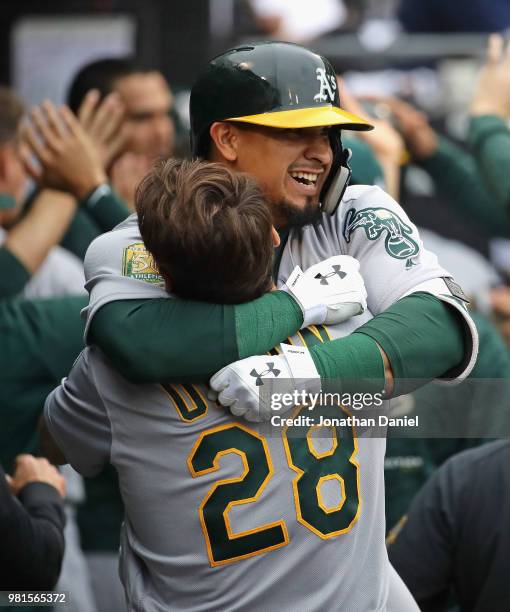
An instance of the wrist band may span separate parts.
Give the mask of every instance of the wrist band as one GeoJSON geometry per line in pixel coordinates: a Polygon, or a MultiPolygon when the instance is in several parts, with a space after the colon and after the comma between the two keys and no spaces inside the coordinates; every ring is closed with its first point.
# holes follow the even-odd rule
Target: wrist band
{"type": "Polygon", "coordinates": [[[327,313],[327,307],[323,304],[316,304],[314,300],[308,296],[312,295],[314,288],[308,280],[299,266],[296,266],[284,285],[281,289],[288,292],[298,303],[303,313],[303,323],[302,328],[306,327],[313,322],[317,323],[325,320],[327,313]]]}
{"type": "Polygon", "coordinates": [[[94,188],[84,199],[83,202],[86,208],[93,209],[97,204],[101,198],[111,193],[111,188],[108,183],[104,183],[94,188]]]}
{"type": "Polygon", "coordinates": [[[317,393],[321,391],[321,379],[310,353],[307,348],[299,346],[285,344],[281,343],[280,347],[289,367],[297,391],[303,391],[317,393]]]}
{"type": "Polygon", "coordinates": [[[16,201],[14,197],[9,194],[5,193],[0,193],[0,210],[5,210],[12,209],[16,207],[16,201]]]}

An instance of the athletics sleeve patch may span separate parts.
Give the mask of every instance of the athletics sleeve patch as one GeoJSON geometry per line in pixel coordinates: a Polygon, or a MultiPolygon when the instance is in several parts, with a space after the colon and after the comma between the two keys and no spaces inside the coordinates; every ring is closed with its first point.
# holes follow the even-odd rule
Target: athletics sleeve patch
{"type": "Polygon", "coordinates": [[[148,252],[143,243],[134,243],[125,248],[123,252],[123,259],[122,274],[125,276],[157,285],[164,286],[164,280],[158,270],[152,255],[148,252]]]}

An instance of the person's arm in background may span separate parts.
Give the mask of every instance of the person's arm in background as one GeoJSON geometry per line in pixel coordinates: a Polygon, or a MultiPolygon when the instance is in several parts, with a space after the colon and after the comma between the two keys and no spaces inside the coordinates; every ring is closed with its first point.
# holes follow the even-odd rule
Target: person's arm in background
{"type": "MultiPolygon", "coordinates": [[[[384,176],[384,187],[386,192],[396,200],[399,201],[401,166],[405,153],[405,145],[402,137],[389,121],[379,118],[370,117],[370,121],[375,129],[371,131],[355,133],[356,137],[368,145],[379,163],[384,176]]],[[[343,107],[350,112],[362,116],[367,116],[366,112],[358,100],[353,96],[343,86],[341,86],[343,107]]]]}
{"type": "Polygon", "coordinates": [[[342,138],[343,145],[350,150],[352,154],[349,163],[352,173],[349,185],[377,185],[384,189],[385,183],[385,178],[382,168],[369,145],[360,139],[351,136],[342,138]]]}
{"type": "Polygon", "coordinates": [[[67,230],[60,243],[61,246],[75,255],[82,260],[85,258],[86,251],[93,240],[103,232],[97,224],[85,210],[78,207],[76,212],[67,230]]]}
{"type": "MultiPolygon", "coordinates": [[[[77,113],[78,124],[96,148],[103,167],[107,174],[111,171],[124,150],[128,134],[128,128],[124,121],[124,107],[118,95],[114,92],[107,96],[101,102],[99,91],[93,89],[87,93],[77,113]]],[[[127,217],[130,211],[123,200],[107,183],[103,183],[98,189],[96,185],[89,185],[84,197],[80,194],[80,209],[85,211],[99,227],[101,233],[108,231],[127,217]]],[[[70,120],[73,114],[68,113],[70,120]]],[[[72,128],[77,130],[77,125],[72,128]]]]}
{"type": "MultiPolygon", "coordinates": [[[[478,116],[473,114],[469,125],[469,141],[479,173],[488,189],[494,197],[495,202],[500,206],[502,212],[508,218],[510,211],[510,177],[508,170],[510,163],[510,130],[505,119],[496,116],[487,114],[478,116]]],[[[506,231],[504,236],[509,236],[506,231]]]]}
{"type": "Polygon", "coordinates": [[[381,100],[383,104],[387,104],[396,121],[404,139],[412,161],[424,169],[433,179],[437,193],[449,203],[462,216],[478,226],[483,227],[490,235],[510,236],[510,221],[489,191],[485,188],[474,158],[467,152],[447,138],[437,134],[430,125],[426,116],[409,104],[393,98],[381,100]]]}
{"type": "MultiPolygon", "coordinates": [[[[83,130],[96,146],[105,170],[109,177],[113,193],[113,198],[102,200],[99,208],[94,206],[94,212],[87,211],[99,225],[102,232],[107,231],[124,219],[119,219],[112,225],[115,213],[126,216],[134,210],[134,197],[138,184],[148,172],[154,163],[154,159],[146,155],[132,153],[126,150],[126,145],[128,141],[131,128],[128,122],[124,121],[124,106],[117,92],[112,92],[102,100],[98,89],[92,89],[85,96],[82,103],[77,111],[77,118],[83,130]],[[109,214],[105,213],[104,208],[112,208],[109,214]]],[[[89,203],[87,198],[83,203],[85,211],[89,203]]]]}
{"type": "Polygon", "coordinates": [[[65,495],[65,480],[45,459],[37,459],[29,455],[21,455],[17,458],[15,474],[8,480],[0,466],[0,531],[2,543],[0,550],[0,590],[45,591],[53,589],[58,579],[64,552],[64,537],[63,532],[65,521],[62,499],[65,495]]]}
{"type": "Polygon", "coordinates": [[[72,221],[60,244],[83,260],[88,247],[93,240],[102,233],[109,231],[126,219],[130,212],[124,202],[108,184],[104,183],[91,191],[88,197],[80,201],[72,221]]]}
{"type": "Polygon", "coordinates": [[[469,140],[481,177],[507,218],[510,213],[510,174],[507,170],[510,166],[510,130],[508,126],[510,115],[510,45],[505,45],[501,35],[492,35],[489,40],[486,63],[481,70],[470,106],[469,140]]]}
{"type": "Polygon", "coordinates": [[[4,270],[9,270],[9,273],[3,274],[0,280],[0,299],[13,296],[21,292],[30,278],[39,268],[46,258],[50,250],[59,243],[75,213],[76,207],[75,199],[67,193],[45,188],[36,197],[29,211],[7,234],[6,240],[0,249],[0,264],[4,270]]]}
{"type": "Polygon", "coordinates": [[[106,169],[122,147],[125,136],[121,126],[123,109],[113,95],[109,96],[96,108],[95,93],[93,90],[85,99],[80,111],[80,120],[66,106],[58,110],[48,101],[33,111],[32,116],[38,135],[33,127],[26,126],[24,134],[26,143],[39,162],[40,167],[35,166],[27,156],[25,160],[28,169],[33,178],[43,185],[55,186],[69,193],[78,201],[80,214],[71,226],[72,235],[64,237],[64,242],[82,257],[87,245],[83,244],[83,237],[79,235],[83,229],[87,229],[91,240],[99,234],[111,229],[127,217],[130,211],[109,186],[106,169]],[[79,236],[75,245],[72,238],[73,233],[79,236]]]}
{"type": "Polygon", "coordinates": [[[104,183],[91,190],[80,202],[81,210],[85,211],[97,224],[101,233],[111,230],[118,224],[126,219],[130,212],[124,202],[112,189],[108,183],[104,183]]]}

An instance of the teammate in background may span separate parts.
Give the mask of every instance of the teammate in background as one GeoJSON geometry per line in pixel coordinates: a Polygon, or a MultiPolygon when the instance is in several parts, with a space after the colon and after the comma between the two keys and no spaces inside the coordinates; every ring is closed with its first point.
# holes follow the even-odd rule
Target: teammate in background
{"type": "Polygon", "coordinates": [[[86,97],[96,101],[105,97],[111,93],[116,93],[125,110],[125,121],[129,124],[127,150],[134,153],[148,156],[153,159],[160,157],[168,157],[172,153],[175,136],[175,128],[171,115],[173,100],[172,93],[164,76],[158,71],[141,65],[132,58],[108,58],[93,62],[81,68],[74,78],[68,93],[68,103],[71,110],[77,113],[86,97]]]}
{"type": "Polygon", "coordinates": [[[483,182],[508,219],[510,203],[510,182],[506,171],[510,157],[510,132],[507,121],[510,116],[510,45],[501,35],[493,34],[489,38],[485,65],[481,68],[470,105],[470,118],[468,139],[483,182]]]}
{"type": "Polygon", "coordinates": [[[81,106],[86,112],[106,96],[113,93],[124,108],[124,131],[126,138],[123,154],[113,161],[108,171],[112,187],[130,207],[134,207],[134,195],[136,187],[156,159],[171,157],[175,144],[175,123],[172,117],[173,95],[165,78],[159,71],[141,65],[132,58],[106,58],[91,63],[81,68],[74,78],[68,93],[68,103],[72,111],[78,114],[81,106]]]}
{"type": "Polygon", "coordinates": [[[510,606],[510,586],[508,582],[508,551],[510,547],[510,533],[506,527],[510,515],[509,480],[510,442],[505,440],[487,444],[479,448],[467,450],[452,457],[434,473],[413,501],[407,515],[390,536],[392,542],[389,547],[390,559],[420,604],[420,609],[426,612],[438,612],[449,609],[450,597],[452,589],[461,610],[507,610],[510,606]]]}
{"type": "MultiPolygon", "coordinates": [[[[0,403],[2,418],[0,437],[0,461],[8,470],[17,454],[39,452],[37,425],[46,396],[69,371],[83,346],[83,323],[79,313],[85,305],[83,262],[57,245],[70,225],[76,229],[77,243],[82,255],[93,237],[112,228],[128,215],[128,208],[111,194],[88,198],[105,179],[104,165],[115,144],[119,126],[119,109],[110,106],[107,99],[92,111],[86,131],[68,109],[57,111],[49,101],[32,111],[31,120],[18,131],[22,107],[12,92],[5,90],[0,93],[0,129],[2,141],[0,147],[0,190],[18,206],[0,211],[0,224],[5,225],[5,241],[0,250],[0,260],[6,272],[0,282],[0,321],[2,349],[0,359],[0,403]],[[38,190],[31,203],[22,210],[28,170],[37,183],[38,190]],[[76,228],[75,220],[80,214],[88,218],[91,234],[76,228]],[[89,132],[89,127],[96,125],[98,117],[109,126],[101,134],[89,132]],[[18,296],[21,292],[26,297],[43,297],[52,299],[22,300],[18,296]],[[36,165],[27,150],[33,151],[41,163],[36,165]]],[[[85,603],[89,580],[80,564],[81,551],[74,535],[76,529],[69,513],[66,532],[66,554],[62,571],[62,588],[69,573],[73,575],[72,581],[65,587],[85,603]]],[[[71,513],[82,489],[70,486],[66,509],[71,513]]],[[[92,610],[88,600],[84,606],[92,610]]]]}
{"type": "Polygon", "coordinates": [[[16,457],[16,467],[13,476],[7,476],[0,465],[0,534],[2,541],[0,552],[0,591],[25,591],[40,590],[45,591],[53,589],[59,576],[64,550],[64,536],[63,532],[65,521],[63,502],[65,495],[65,481],[56,468],[45,459],[24,454],[16,457]]]}
{"type": "Polygon", "coordinates": [[[20,130],[24,110],[23,103],[13,91],[5,87],[0,87],[0,266],[10,272],[2,276],[0,283],[0,299],[24,293],[28,297],[45,297],[83,293],[83,268],[81,262],[58,246],[61,239],[71,221],[76,209],[76,203],[73,197],[66,193],[52,189],[43,189],[35,196],[31,208],[24,215],[22,210],[28,186],[28,176],[23,160],[23,153],[20,130]]]}

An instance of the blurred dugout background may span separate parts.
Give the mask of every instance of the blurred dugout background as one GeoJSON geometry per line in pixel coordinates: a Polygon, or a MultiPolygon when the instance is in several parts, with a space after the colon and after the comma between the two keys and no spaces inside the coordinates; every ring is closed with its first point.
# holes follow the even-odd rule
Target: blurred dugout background
{"type": "MultiPolygon", "coordinates": [[[[485,58],[488,33],[510,30],[510,0],[68,0],[0,0],[0,83],[8,84],[25,100],[28,109],[47,98],[57,104],[65,102],[71,79],[83,65],[100,58],[132,55],[166,76],[174,94],[175,108],[181,121],[179,154],[187,138],[189,88],[209,58],[240,42],[270,38],[298,42],[326,56],[342,76],[341,100],[347,105],[350,93],[359,96],[367,114],[380,120],[376,138],[365,142],[365,158],[360,147],[354,156],[359,174],[381,176],[382,168],[373,171],[374,159],[385,157],[378,148],[387,144],[395,127],[399,130],[397,162],[390,151],[392,170],[381,179],[408,212],[428,244],[469,293],[478,311],[497,323],[499,331],[481,317],[477,320],[484,335],[478,378],[510,378],[510,287],[504,285],[510,278],[510,239],[510,228],[507,203],[498,203],[493,184],[478,175],[474,157],[468,152],[469,110],[478,71],[485,58]],[[424,129],[415,129],[411,138],[388,104],[366,101],[365,96],[394,96],[425,112],[424,129]],[[425,155],[419,154],[417,143],[426,131],[435,143],[425,155]],[[390,187],[388,177],[397,175],[396,184],[390,187]],[[467,170],[460,168],[464,152],[467,170]],[[459,181],[444,180],[456,173],[459,181]],[[441,135],[446,135],[449,143],[441,143],[441,135]]],[[[451,454],[487,439],[475,440],[466,409],[476,418],[479,405],[485,405],[480,418],[497,432],[502,419],[506,423],[510,396],[479,384],[477,396],[467,384],[457,400],[467,434],[441,444],[435,438],[428,447],[424,442],[389,441],[386,468],[390,504],[388,504],[388,528],[402,515],[415,492],[433,471],[451,454]],[[493,397],[494,412],[488,417],[486,406],[493,397]]],[[[116,537],[122,514],[116,486],[105,479],[87,499],[104,521],[97,529],[97,514],[90,513],[89,530],[116,537]]],[[[116,576],[116,542],[108,549],[111,565],[95,565],[95,575],[106,578],[104,591],[95,586],[98,610],[117,610],[108,600],[111,589],[110,575],[116,576]]],[[[433,396],[404,396],[396,407],[402,411],[437,404],[438,412],[451,401],[449,395],[433,396]]],[[[19,398],[5,382],[0,389],[5,394],[3,419],[11,418],[22,435],[34,431],[17,421],[19,398]]],[[[45,395],[56,383],[50,380],[48,389],[35,389],[27,403],[37,419],[45,395]]],[[[77,340],[73,357],[81,346],[79,308],[75,308],[77,340]]],[[[507,136],[507,112],[501,114],[499,132],[507,136]]],[[[85,572],[70,569],[71,584],[85,572]]],[[[507,163],[502,161],[499,177],[508,178],[507,163]]],[[[93,610],[92,604],[83,603],[83,610],[93,610]]],[[[409,120],[414,108],[403,113],[409,120]]]]}
{"type": "MultiPolygon", "coordinates": [[[[176,94],[176,108],[186,126],[188,90],[198,71],[211,56],[241,41],[272,38],[301,42],[328,57],[344,78],[349,89],[353,94],[398,95],[426,111],[434,126],[459,141],[463,141],[467,120],[466,111],[475,75],[484,49],[487,32],[504,30],[510,26],[510,4],[503,0],[469,0],[460,7],[458,2],[446,3],[433,0],[248,0],[124,0],[56,1],[44,2],[3,0],[0,27],[0,81],[12,85],[30,106],[47,97],[57,103],[63,102],[71,77],[81,65],[100,57],[134,54],[142,61],[163,71],[176,94]]],[[[434,194],[434,185],[424,172],[410,167],[403,178],[406,207],[419,225],[437,229],[474,247],[485,254],[489,252],[487,236],[441,204],[441,194],[434,194]]]]}

